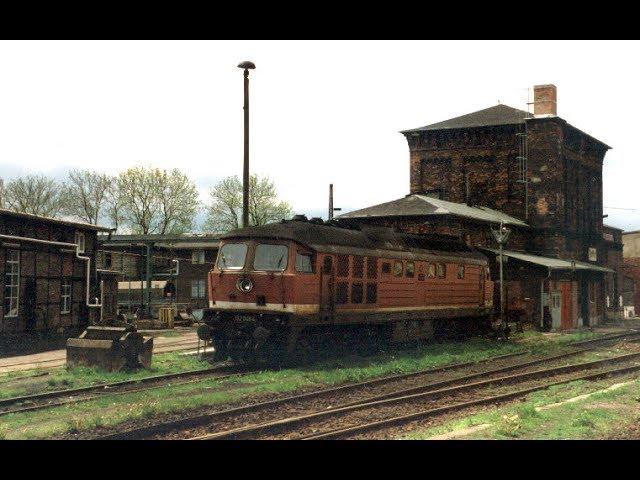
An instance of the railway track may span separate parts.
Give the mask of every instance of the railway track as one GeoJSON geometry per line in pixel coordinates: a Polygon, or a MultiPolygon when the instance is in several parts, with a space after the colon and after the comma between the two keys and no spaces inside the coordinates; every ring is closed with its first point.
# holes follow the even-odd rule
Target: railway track
{"type": "Polygon", "coordinates": [[[106,439],[179,438],[185,438],[190,430],[211,428],[211,425],[249,423],[269,417],[282,418],[295,412],[308,412],[308,410],[333,408],[332,397],[339,396],[346,397],[349,401],[343,400],[341,406],[349,406],[362,403],[364,398],[392,398],[401,394],[407,395],[472,381],[474,379],[495,377],[502,373],[532,368],[543,363],[559,362],[592,350],[602,344],[640,337],[640,332],[633,331],[585,341],[578,343],[581,348],[565,353],[531,359],[513,364],[513,360],[527,353],[522,352],[491,358],[483,361],[449,365],[438,368],[380,378],[286,397],[232,408],[110,434],[97,438],[106,439]],[[465,369],[465,375],[443,379],[441,375],[465,369]],[[481,368],[491,362],[492,369],[481,368]],[[430,377],[434,377],[431,382],[424,383],[430,377]]]}
{"type": "Polygon", "coordinates": [[[0,399],[0,416],[15,413],[27,412],[91,400],[103,395],[113,395],[131,393],[162,387],[169,383],[176,385],[196,382],[205,379],[216,379],[220,380],[249,373],[244,369],[223,365],[210,368],[146,377],[137,379],[70,389],[51,391],[30,395],[0,399]]]}
{"type": "Polygon", "coordinates": [[[417,393],[402,391],[393,396],[385,395],[368,398],[358,402],[337,405],[333,408],[241,427],[224,431],[189,437],[193,440],[236,439],[322,439],[350,437],[361,433],[468,408],[477,405],[496,403],[516,398],[535,391],[578,380],[591,380],[640,371],[640,352],[605,359],[535,370],[442,388],[431,389],[429,385],[417,393]],[[525,384],[524,388],[504,388],[513,384],[518,385],[525,384]],[[597,370],[593,373],[574,375],[587,370],[597,370]],[[419,410],[410,414],[405,413],[410,409],[419,410]],[[621,365],[616,368],[604,368],[610,365],[621,365]]]}

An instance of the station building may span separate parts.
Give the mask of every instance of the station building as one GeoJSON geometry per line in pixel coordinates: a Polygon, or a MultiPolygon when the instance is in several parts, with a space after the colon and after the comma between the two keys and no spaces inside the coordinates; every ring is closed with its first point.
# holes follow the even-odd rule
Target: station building
{"type": "MultiPolygon", "coordinates": [[[[534,86],[533,114],[503,104],[426,126],[402,131],[409,145],[410,180],[409,193],[406,197],[341,215],[338,221],[350,224],[369,223],[393,226],[402,231],[417,233],[441,233],[456,236],[470,245],[482,248],[494,261],[498,246],[490,230],[501,223],[512,230],[505,248],[505,286],[508,310],[519,312],[535,323],[547,323],[558,330],[598,324],[607,314],[616,315],[621,311],[619,296],[622,286],[621,231],[603,225],[602,202],[602,170],[604,158],[609,146],[556,116],[557,93],[554,85],[534,86]]],[[[493,280],[497,282],[497,264],[493,261],[493,280]]]]}
{"type": "Polygon", "coordinates": [[[24,334],[30,332],[61,333],[68,332],[74,334],[91,323],[107,322],[115,317],[115,278],[112,272],[96,267],[97,232],[110,232],[109,228],[33,215],[0,209],[0,269],[4,284],[0,292],[3,307],[0,311],[0,345],[5,345],[9,342],[19,342],[24,334]]]}
{"type": "Polygon", "coordinates": [[[167,235],[149,234],[147,235],[115,235],[99,237],[98,264],[103,268],[120,272],[118,287],[118,307],[121,312],[136,312],[145,317],[157,317],[159,308],[173,305],[178,313],[208,307],[207,291],[208,273],[216,259],[220,236],[208,234],[195,234],[167,235]]]}

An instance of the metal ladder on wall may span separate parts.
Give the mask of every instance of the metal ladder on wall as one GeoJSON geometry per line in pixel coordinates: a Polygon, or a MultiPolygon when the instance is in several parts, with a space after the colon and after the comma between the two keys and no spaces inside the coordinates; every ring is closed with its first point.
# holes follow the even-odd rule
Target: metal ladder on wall
{"type": "MultiPolygon", "coordinates": [[[[528,220],[528,215],[529,211],[528,206],[528,184],[529,184],[527,172],[528,172],[528,136],[526,116],[523,116],[523,122],[518,128],[516,135],[518,146],[518,155],[516,159],[518,163],[518,176],[517,183],[521,183],[524,185],[525,201],[525,220],[528,220]]],[[[527,89],[527,113],[530,105],[529,89],[527,89]]]]}

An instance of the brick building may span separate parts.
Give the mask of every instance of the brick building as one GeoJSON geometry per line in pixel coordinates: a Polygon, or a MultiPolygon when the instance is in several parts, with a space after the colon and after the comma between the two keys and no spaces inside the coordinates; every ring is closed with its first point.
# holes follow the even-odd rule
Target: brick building
{"type": "MultiPolygon", "coordinates": [[[[527,226],[515,225],[507,246],[508,266],[505,286],[508,291],[508,302],[513,309],[524,309],[529,317],[542,322],[545,307],[549,308],[555,328],[566,328],[596,324],[604,318],[606,309],[616,312],[619,306],[612,299],[620,291],[621,277],[615,272],[620,271],[620,235],[604,228],[602,220],[602,168],[605,154],[610,147],[568,123],[556,115],[556,88],[552,85],[534,86],[534,113],[499,105],[441,122],[400,132],[407,138],[410,154],[410,198],[434,198],[452,205],[488,209],[519,220],[527,226]]],[[[348,222],[382,222],[406,231],[444,233],[447,229],[472,245],[492,250],[497,247],[486,224],[461,217],[454,222],[433,221],[439,216],[432,214],[405,216],[406,200],[400,199],[393,210],[382,218],[372,219],[370,208],[337,217],[348,222]]]]}
{"type": "Polygon", "coordinates": [[[625,281],[623,292],[624,302],[625,306],[633,306],[635,311],[631,312],[636,315],[640,315],[640,230],[625,232],[622,234],[625,281]]]}
{"type": "Polygon", "coordinates": [[[3,307],[0,313],[0,337],[14,338],[28,332],[64,332],[75,333],[90,323],[107,321],[115,316],[113,294],[115,290],[112,273],[96,268],[97,232],[109,232],[108,228],[21,213],[0,209],[0,265],[4,286],[0,291],[3,307]]]}
{"type": "Polygon", "coordinates": [[[118,289],[118,305],[122,311],[137,311],[156,318],[159,307],[174,305],[181,311],[203,308],[209,305],[206,297],[208,273],[216,258],[219,241],[218,236],[205,234],[185,234],[183,235],[114,235],[100,239],[100,249],[98,253],[98,263],[101,267],[115,270],[121,273],[118,289]],[[147,280],[151,281],[147,290],[147,280]]]}

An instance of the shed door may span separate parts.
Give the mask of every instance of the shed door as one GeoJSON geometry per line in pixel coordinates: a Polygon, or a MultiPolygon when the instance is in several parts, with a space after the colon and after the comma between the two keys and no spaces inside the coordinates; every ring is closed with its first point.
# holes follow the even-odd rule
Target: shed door
{"type": "Polygon", "coordinates": [[[571,282],[560,282],[561,296],[561,328],[566,330],[573,328],[573,323],[571,289],[571,282]]]}

